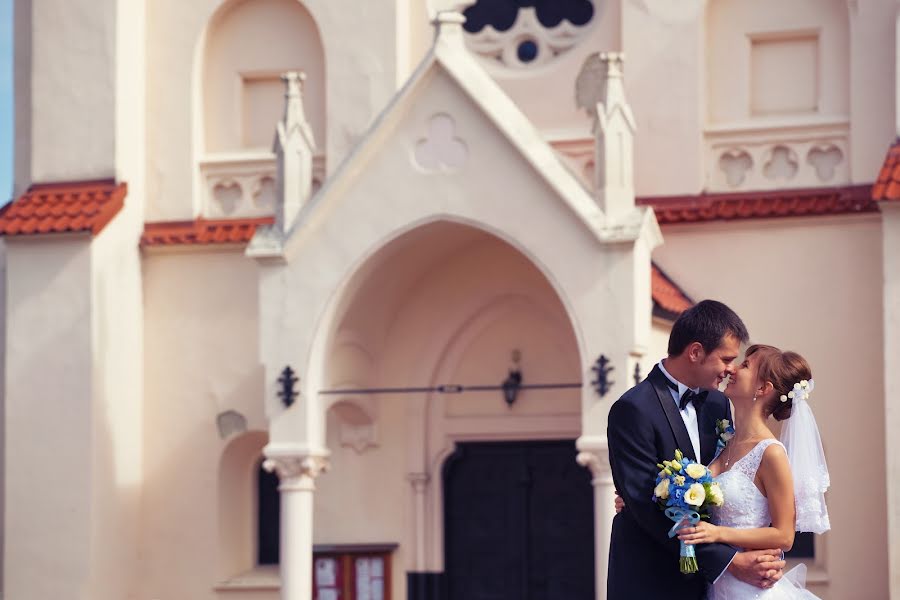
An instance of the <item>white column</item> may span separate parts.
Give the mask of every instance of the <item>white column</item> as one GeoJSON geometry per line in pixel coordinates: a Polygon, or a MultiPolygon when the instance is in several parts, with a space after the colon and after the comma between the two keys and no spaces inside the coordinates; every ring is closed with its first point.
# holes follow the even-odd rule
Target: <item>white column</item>
{"type": "Polygon", "coordinates": [[[584,449],[584,445],[580,439],[578,446],[580,451],[576,459],[579,464],[589,469],[593,475],[592,482],[594,490],[595,546],[595,566],[596,600],[605,600],[607,589],[607,575],[612,522],[615,512],[615,489],[608,459],[608,451],[604,440],[601,446],[584,449]]]}
{"type": "Polygon", "coordinates": [[[425,552],[426,546],[425,533],[426,527],[425,523],[426,505],[425,492],[430,478],[427,473],[408,473],[407,478],[412,486],[414,493],[414,525],[415,529],[414,533],[415,545],[415,571],[420,573],[426,571],[426,559],[425,552]]]}
{"type": "Polygon", "coordinates": [[[329,466],[326,457],[319,455],[306,455],[304,456],[279,456],[267,458],[263,465],[267,471],[276,472],[280,481],[279,489],[281,506],[280,539],[281,600],[312,600],[313,495],[315,488],[315,478],[329,466]]]}

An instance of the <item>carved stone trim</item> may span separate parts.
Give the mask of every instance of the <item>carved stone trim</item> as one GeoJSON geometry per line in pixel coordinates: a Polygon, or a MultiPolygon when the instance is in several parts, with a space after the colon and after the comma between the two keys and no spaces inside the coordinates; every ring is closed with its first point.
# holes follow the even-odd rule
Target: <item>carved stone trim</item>
{"type": "Polygon", "coordinates": [[[589,450],[581,450],[576,457],[576,462],[580,465],[590,470],[593,478],[591,483],[595,486],[612,483],[612,474],[608,459],[608,455],[606,451],[589,450]]]}
{"type": "Polygon", "coordinates": [[[279,456],[267,458],[263,463],[263,468],[269,472],[275,472],[278,476],[280,481],[279,490],[284,491],[298,490],[311,491],[315,489],[314,480],[322,473],[328,470],[330,466],[327,456],[319,455],[307,455],[303,456],[279,456]]]}
{"type": "Polygon", "coordinates": [[[412,486],[416,494],[424,494],[430,480],[430,475],[426,473],[418,472],[408,473],[406,478],[412,486]]]}

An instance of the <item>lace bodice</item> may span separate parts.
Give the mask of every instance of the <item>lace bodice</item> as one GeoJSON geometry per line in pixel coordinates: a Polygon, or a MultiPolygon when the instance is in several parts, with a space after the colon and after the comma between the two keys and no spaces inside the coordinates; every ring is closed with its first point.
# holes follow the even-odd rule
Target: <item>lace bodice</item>
{"type": "Polygon", "coordinates": [[[754,483],[755,476],[765,451],[770,445],[775,444],[783,447],[781,443],[773,438],[761,441],[747,454],[732,465],[730,469],[716,477],[723,492],[725,501],[722,507],[711,507],[712,522],[719,525],[737,528],[754,528],[767,527],[771,522],[767,499],[762,494],[754,483]]]}

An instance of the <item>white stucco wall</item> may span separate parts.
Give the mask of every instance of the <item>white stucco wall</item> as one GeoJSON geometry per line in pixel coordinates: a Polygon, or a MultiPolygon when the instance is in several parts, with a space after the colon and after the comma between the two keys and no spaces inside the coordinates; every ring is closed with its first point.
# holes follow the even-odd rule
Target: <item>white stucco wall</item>
{"type": "Polygon", "coordinates": [[[810,362],[817,385],[811,402],[819,425],[833,483],[827,496],[832,526],[818,546],[830,583],[818,584],[811,568],[810,590],[828,600],[857,596],[883,598],[888,596],[887,534],[885,528],[887,509],[881,474],[876,477],[872,494],[858,495],[856,468],[865,464],[866,472],[884,474],[885,464],[883,357],[881,227],[878,216],[850,216],[827,218],[753,221],[731,224],[712,223],[668,227],[663,231],[667,242],[654,253],[654,260],[695,299],[716,298],[730,305],[747,323],[751,340],[801,352],[810,362]]]}
{"type": "Polygon", "coordinates": [[[16,117],[17,139],[15,152],[17,157],[16,192],[31,182],[41,182],[109,178],[115,176],[115,116],[118,97],[116,93],[116,49],[117,25],[116,0],[91,0],[35,2],[16,1],[16,117]],[[77,81],[87,85],[72,85],[77,81]]]}
{"type": "Polygon", "coordinates": [[[93,322],[90,281],[91,253],[86,236],[68,236],[55,239],[7,241],[7,332],[5,410],[6,442],[4,473],[6,479],[4,573],[4,592],[7,598],[57,597],[84,598],[90,584],[91,552],[97,523],[94,519],[95,486],[94,439],[107,442],[110,431],[94,418],[92,358],[91,345],[93,322]]]}
{"type": "Polygon", "coordinates": [[[150,252],[144,256],[145,350],[145,405],[143,415],[144,488],[141,524],[141,598],[218,598],[213,587],[255,565],[254,511],[223,516],[221,503],[234,494],[244,494],[251,506],[256,489],[249,489],[266,435],[243,444],[228,455],[237,469],[247,471],[243,489],[222,482],[222,458],[234,438],[220,439],[216,415],[232,409],[245,417],[248,431],[264,431],[261,372],[258,365],[256,267],[237,247],[223,251],[150,252]]]}
{"type": "Polygon", "coordinates": [[[882,228],[884,293],[884,380],[885,384],[884,411],[884,428],[887,439],[886,465],[887,498],[889,553],[890,593],[894,596],[900,594],[900,514],[898,503],[900,496],[900,480],[896,475],[900,470],[900,462],[891,440],[893,433],[900,425],[900,266],[897,261],[900,256],[900,212],[894,204],[884,203],[882,228]]]}

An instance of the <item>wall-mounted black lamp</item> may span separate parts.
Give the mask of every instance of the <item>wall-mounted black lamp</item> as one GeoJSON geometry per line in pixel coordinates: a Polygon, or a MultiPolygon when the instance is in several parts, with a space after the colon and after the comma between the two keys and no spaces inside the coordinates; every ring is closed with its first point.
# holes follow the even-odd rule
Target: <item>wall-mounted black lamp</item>
{"type": "Polygon", "coordinates": [[[504,399],[509,407],[511,408],[517,397],[522,381],[522,375],[520,371],[516,369],[517,370],[510,370],[508,376],[502,384],[504,399]]]}
{"type": "Polygon", "coordinates": [[[505,402],[511,408],[516,399],[522,384],[522,374],[519,368],[519,364],[521,360],[521,351],[517,349],[512,351],[512,360],[514,367],[510,369],[507,377],[501,385],[505,402]]]}

